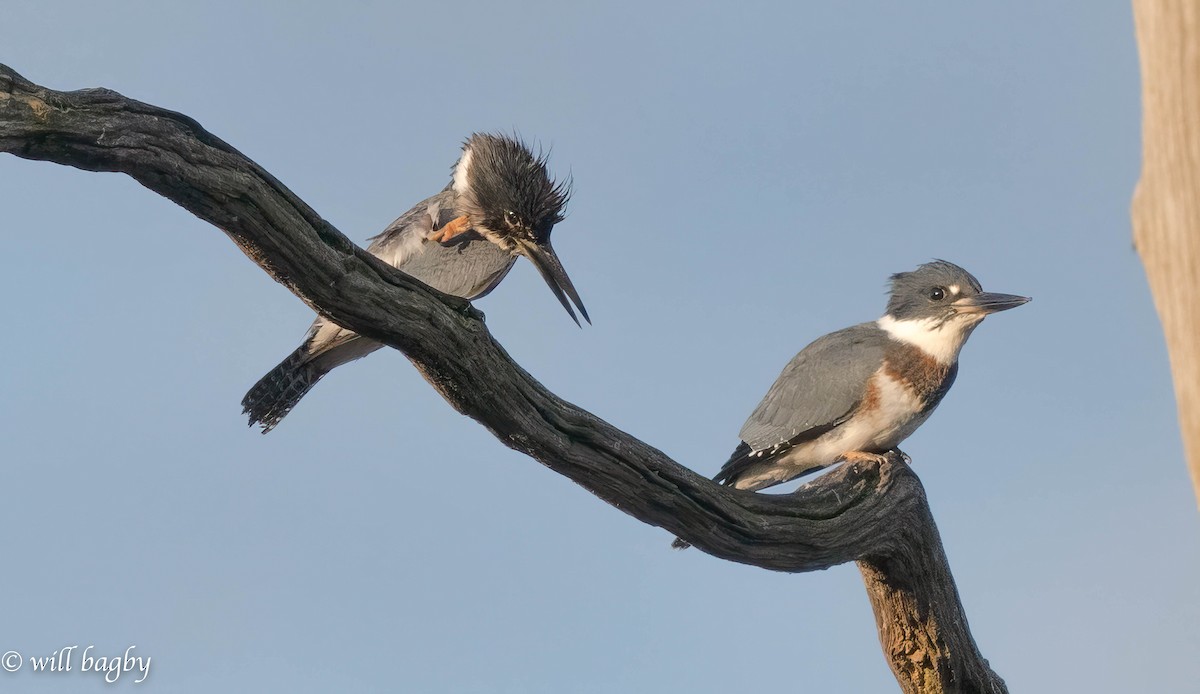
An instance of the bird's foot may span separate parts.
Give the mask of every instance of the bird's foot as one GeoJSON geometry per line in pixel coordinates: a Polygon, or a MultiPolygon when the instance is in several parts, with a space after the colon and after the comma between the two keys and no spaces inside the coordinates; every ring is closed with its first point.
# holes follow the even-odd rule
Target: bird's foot
{"type": "Polygon", "coordinates": [[[912,460],[910,456],[906,453],[897,447],[892,449],[892,452],[898,454],[902,461],[907,465],[911,466],[912,460]]]}
{"type": "Polygon", "coordinates": [[[485,323],[485,313],[476,308],[468,301],[464,301],[464,305],[459,308],[460,313],[470,319],[476,320],[481,323],[485,323]]]}
{"type": "Polygon", "coordinates": [[[888,461],[888,456],[885,454],[880,454],[863,451],[848,451],[841,456],[842,461],[850,463],[871,463],[882,464],[888,461]]]}
{"type": "Polygon", "coordinates": [[[433,232],[428,239],[442,243],[447,243],[455,237],[469,230],[472,226],[469,215],[463,215],[452,220],[433,232]]]}

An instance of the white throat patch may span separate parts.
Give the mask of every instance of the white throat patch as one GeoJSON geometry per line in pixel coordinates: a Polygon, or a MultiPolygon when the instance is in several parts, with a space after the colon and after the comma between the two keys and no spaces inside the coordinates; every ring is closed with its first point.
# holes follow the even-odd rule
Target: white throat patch
{"type": "Polygon", "coordinates": [[[469,144],[464,150],[454,169],[453,176],[453,190],[460,195],[465,194],[468,188],[468,172],[471,165],[473,153],[469,144]]]}
{"type": "Polygon", "coordinates": [[[914,346],[943,364],[949,364],[954,362],[967,338],[979,320],[966,320],[962,317],[954,317],[944,322],[933,319],[912,319],[898,320],[886,315],[877,320],[877,325],[894,339],[914,346]]]}

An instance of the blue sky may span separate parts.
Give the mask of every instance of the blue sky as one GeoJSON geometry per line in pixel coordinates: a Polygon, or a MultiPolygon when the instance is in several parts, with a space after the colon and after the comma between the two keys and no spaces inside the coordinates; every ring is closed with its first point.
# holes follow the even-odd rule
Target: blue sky
{"type": "MultiPolygon", "coordinates": [[[[926,486],[979,648],[1014,691],[1191,692],[1200,676],[1200,563],[1196,511],[1178,438],[1166,352],[1129,230],[1128,207],[1140,160],[1138,65],[1129,6],[1120,2],[766,4],[392,3],[42,3],[7,2],[0,28],[0,62],[58,90],[99,86],[188,114],[271,171],[350,237],[360,242],[446,182],[462,141],[473,130],[514,130],[552,149],[553,170],[574,176],[576,195],[553,240],[595,322],[578,330],[526,262],[478,306],[509,353],[551,389],[709,475],[729,456],[742,422],[791,355],[820,334],[882,313],[886,276],[938,256],[964,265],[990,290],[1033,295],[1033,304],[987,320],[964,350],[958,382],[936,414],[905,446],[926,486]]],[[[332,374],[268,437],[245,427],[238,402],[247,388],[298,343],[312,314],[212,228],[122,176],[88,173],[0,156],[5,235],[0,286],[10,299],[0,371],[0,434],[5,460],[0,520],[8,542],[0,648],[37,656],[74,643],[114,655],[132,644],[154,660],[145,688],[158,692],[259,691],[562,692],[895,691],[856,568],[787,576],[669,549],[670,534],[641,524],[501,444],[443,403],[398,352],[381,352],[332,374]]],[[[110,691],[93,673],[34,674],[26,670],[0,679],[26,692],[110,691]]]]}

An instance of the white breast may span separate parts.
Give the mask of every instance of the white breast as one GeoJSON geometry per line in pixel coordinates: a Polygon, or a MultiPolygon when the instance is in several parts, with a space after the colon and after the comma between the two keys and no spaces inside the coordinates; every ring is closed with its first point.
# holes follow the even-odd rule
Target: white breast
{"type": "Polygon", "coordinates": [[[852,451],[884,451],[897,446],[917,429],[928,417],[930,413],[918,414],[921,404],[906,385],[890,376],[882,368],[871,377],[877,406],[866,412],[855,413],[849,421],[817,439],[798,446],[785,456],[786,462],[804,468],[816,465],[829,465],[846,453],[852,451]]]}
{"type": "Polygon", "coordinates": [[[916,347],[943,364],[950,364],[957,360],[958,355],[971,330],[981,319],[970,319],[960,316],[947,321],[941,321],[933,319],[912,319],[898,320],[886,315],[877,320],[877,325],[894,339],[916,347]]]}
{"type": "Polygon", "coordinates": [[[862,428],[862,434],[867,440],[863,443],[867,449],[885,450],[893,448],[913,433],[929,417],[929,412],[920,413],[923,404],[905,383],[889,375],[882,369],[872,377],[879,396],[879,406],[873,413],[864,413],[858,419],[863,421],[855,428],[862,428]]]}
{"type": "Polygon", "coordinates": [[[850,420],[814,440],[799,444],[783,453],[768,467],[746,475],[737,482],[738,488],[755,489],[789,480],[811,469],[832,465],[846,453],[855,451],[882,452],[897,446],[917,429],[928,417],[931,412],[919,413],[921,402],[904,383],[890,376],[881,367],[871,378],[875,406],[866,411],[853,414],[850,420]]]}

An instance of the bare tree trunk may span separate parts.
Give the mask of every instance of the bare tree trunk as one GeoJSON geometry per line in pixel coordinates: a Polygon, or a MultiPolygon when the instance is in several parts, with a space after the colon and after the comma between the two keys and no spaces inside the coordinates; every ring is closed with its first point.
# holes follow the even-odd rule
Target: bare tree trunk
{"type": "Polygon", "coordinates": [[[1164,332],[1172,369],[1180,426],[1195,493],[1200,503],[1200,5],[1186,0],[1134,0],[1133,4],[1141,63],[1143,106],[1143,169],[1133,197],[1132,214],[1135,244],[1144,266],[1164,332]]]}
{"type": "Polygon", "coordinates": [[[260,266],[316,310],[344,326],[402,351],[452,407],[487,427],[502,443],[539,461],[639,520],[665,529],[715,557],[780,571],[807,572],[857,560],[868,588],[886,657],[903,691],[909,694],[1006,693],[1005,685],[980,654],[973,639],[920,480],[896,455],[881,464],[847,464],[790,495],[762,495],[723,488],[672,461],[658,450],[552,394],[508,357],[467,301],[441,295],[355,246],[270,174],[186,116],[97,89],[63,93],[39,87],[0,64],[0,152],[97,171],[123,172],[226,232],[260,266]]]}

